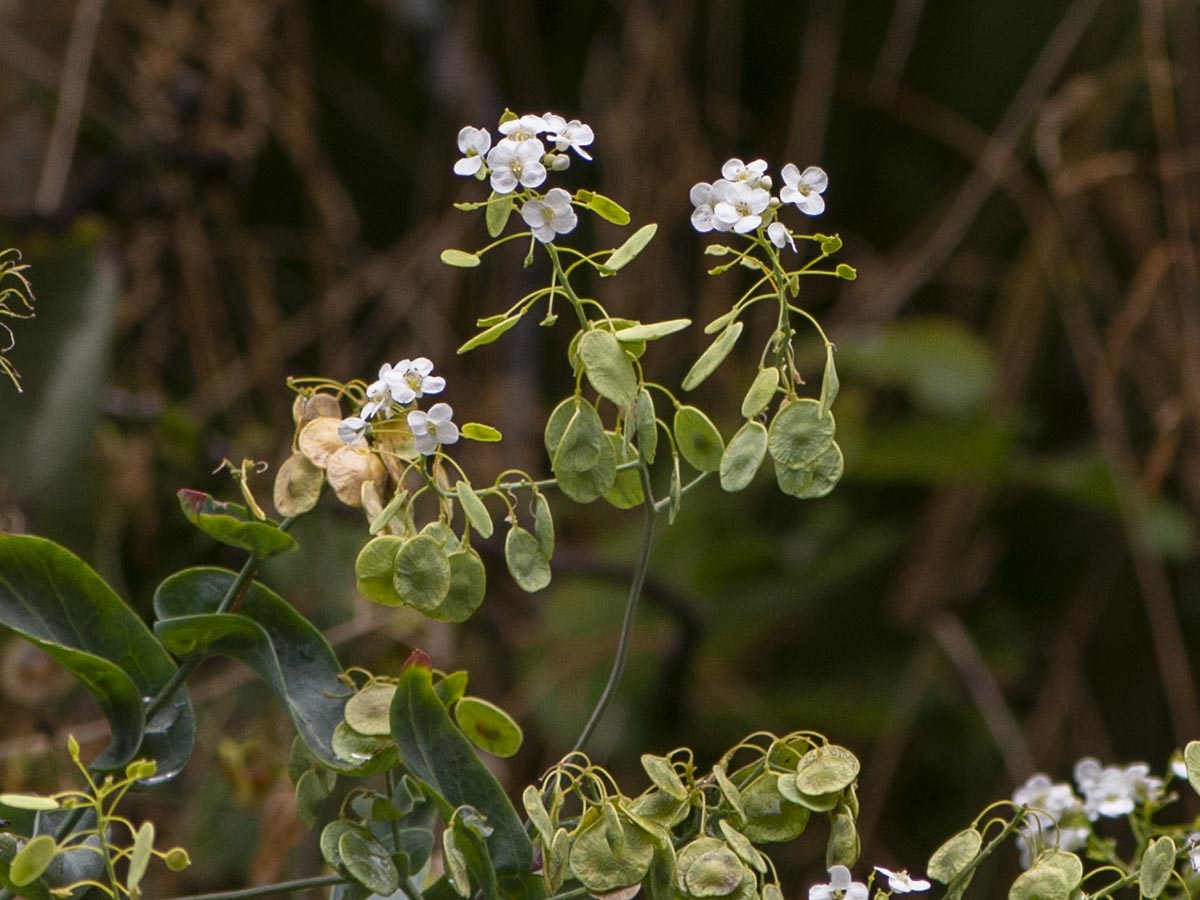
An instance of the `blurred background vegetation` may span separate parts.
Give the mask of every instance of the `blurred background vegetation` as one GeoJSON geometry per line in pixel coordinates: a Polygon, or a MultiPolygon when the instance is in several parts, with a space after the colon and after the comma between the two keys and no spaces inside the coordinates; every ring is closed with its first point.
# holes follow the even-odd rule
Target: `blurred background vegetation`
{"type": "MultiPolygon", "coordinates": [[[[465,273],[440,264],[440,249],[483,245],[482,217],[450,208],[483,188],[450,174],[461,125],[493,126],[503,109],[577,116],[596,128],[595,165],[574,164],[564,183],[603,191],[660,228],[655,242],[622,276],[597,286],[610,310],[644,319],[713,318],[745,288],[737,273],[709,279],[686,195],[731,156],[820,165],[830,174],[827,212],[813,227],[842,236],[857,282],[806,283],[806,301],[840,349],[839,439],[847,452],[846,479],[828,500],[801,503],[779,495],[766,475],[739,496],[708,485],[660,537],[627,681],[592,750],[639,791],[638,754],[691,744],[704,765],[750,730],[816,728],[860,754],[864,861],[919,869],[937,844],[1038,767],[1062,777],[1081,754],[1164,765],[1171,749],[1200,734],[1193,659],[1199,652],[1200,292],[1193,219],[1200,211],[1200,11],[1186,0],[966,3],[728,0],[488,3],[441,0],[4,0],[0,9],[0,244],[22,248],[38,296],[37,319],[14,325],[24,394],[0,384],[0,527],[51,536],[79,552],[145,613],[155,585],[174,568],[201,562],[239,565],[184,523],[173,497],[181,485],[235,494],[227,476],[208,475],[224,457],[282,461],[292,434],[286,376],[370,377],[384,360],[430,355],[460,416],[499,426],[505,442],[458,452],[479,482],[510,466],[546,472],[539,423],[567,391],[564,334],[525,323],[499,343],[456,358],[475,318],[500,310],[548,276],[514,248],[465,273]]],[[[356,598],[350,566],[366,526],[332,502],[297,525],[303,553],[271,563],[264,577],[325,628],[343,661],[393,674],[413,644],[428,648],[439,668],[469,667],[474,692],[501,703],[526,725],[527,748],[502,771],[511,786],[532,780],[571,744],[610,662],[636,536],[638,514],[562,503],[554,584],[540,595],[522,595],[495,564],[484,609],[462,629],[432,626],[356,598]]],[[[198,863],[173,888],[200,891],[312,873],[318,858],[295,818],[281,758],[291,730],[242,669],[212,662],[197,673],[202,750],[175,788],[141,801],[198,863]]],[[[65,772],[65,732],[99,743],[106,732],[88,698],[20,644],[1,645],[0,781],[7,789],[53,785],[65,772]]],[[[728,437],[770,321],[751,319],[749,339],[703,389],[728,437]]],[[[648,375],[675,385],[704,345],[700,332],[664,343],[648,375]]],[[[779,852],[796,894],[823,871],[817,840],[779,852]]],[[[619,230],[589,226],[580,246],[616,246],[619,230]]]]}

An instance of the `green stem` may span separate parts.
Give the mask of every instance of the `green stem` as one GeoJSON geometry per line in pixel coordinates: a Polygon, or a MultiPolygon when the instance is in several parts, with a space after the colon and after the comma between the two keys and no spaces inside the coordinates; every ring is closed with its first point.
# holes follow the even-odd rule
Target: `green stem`
{"type": "Polygon", "coordinates": [[[242,898],[251,898],[283,893],[291,893],[312,888],[351,883],[339,875],[327,875],[235,890],[202,894],[184,895],[170,900],[242,900],[242,898]]]}
{"type": "Polygon", "coordinates": [[[552,243],[547,243],[545,246],[551,259],[554,269],[561,282],[561,286],[576,311],[581,327],[586,329],[588,321],[583,309],[583,305],[570,283],[567,275],[563,269],[557,249],[552,243]]]}
{"type": "Polygon", "coordinates": [[[655,523],[658,512],[653,498],[647,465],[643,463],[639,466],[645,499],[643,504],[645,513],[641,545],[628,596],[616,652],[607,682],[589,718],[572,749],[572,753],[581,751],[592,735],[614,694],[621,679],[627,658],[638,604],[648,569],[653,540],[655,523]]]}

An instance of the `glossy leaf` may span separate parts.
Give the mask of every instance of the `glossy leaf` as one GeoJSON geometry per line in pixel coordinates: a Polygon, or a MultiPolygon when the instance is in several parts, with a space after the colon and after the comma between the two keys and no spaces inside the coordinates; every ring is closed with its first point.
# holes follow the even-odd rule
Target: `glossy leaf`
{"type": "Polygon", "coordinates": [[[781,408],[772,421],[769,430],[769,452],[778,464],[790,469],[800,469],[809,466],[828,448],[833,439],[835,428],[832,413],[821,413],[819,402],[809,399],[798,399],[781,408]]]}
{"type": "Polygon", "coordinates": [[[158,762],[151,784],[168,780],[184,766],[192,750],[195,723],[185,689],[179,689],[147,724],[142,700],[161,691],[176,673],[175,663],[141,620],[89,566],[65,548],[43,538],[0,534],[0,622],[44,651],[72,672],[97,699],[110,725],[112,736],[108,749],[91,764],[101,770],[120,768],[137,754],[158,762]]]}
{"type": "Polygon", "coordinates": [[[767,429],[760,422],[751,420],[745,423],[729,442],[722,455],[719,469],[720,485],[725,491],[732,492],[740,491],[749,485],[761,466],[767,451],[767,429]]]}
{"type": "Polygon", "coordinates": [[[365,831],[354,829],[343,831],[338,840],[338,852],[342,866],[355,880],[374,893],[383,897],[392,896],[399,888],[399,874],[386,849],[375,838],[365,831]]]}
{"type": "Polygon", "coordinates": [[[641,227],[632,235],[605,260],[601,274],[606,275],[614,273],[622,268],[639,255],[653,238],[657,230],[657,224],[651,223],[641,227]]]}
{"type": "Polygon", "coordinates": [[[743,330],[744,325],[741,321],[733,323],[724,330],[700,356],[685,377],[682,383],[683,390],[690,391],[707,379],[729,354],[743,330]]]}
{"type": "Polygon", "coordinates": [[[496,779],[478,757],[467,739],[455,725],[433,689],[431,669],[426,655],[417,650],[410,658],[401,674],[391,711],[392,731],[402,758],[412,774],[429,786],[449,809],[468,804],[485,815],[493,833],[486,840],[496,872],[523,875],[529,872],[532,864],[532,847],[519,817],[496,779]]]}
{"type": "Polygon", "coordinates": [[[245,663],[278,693],[305,744],[322,763],[334,769],[345,769],[345,764],[332,749],[332,734],[341,720],[350,690],[339,677],[343,669],[323,635],[288,603],[262,584],[254,581],[244,589],[238,614],[214,612],[236,576],[230,571],[213,568],[192,568],[167,578],[155,592],[154,607],[159,620],[154,631],[170,651],[183,658],[212,654],[228,655],[245,663]]]}
{"type": "Polygon", "coordinates": [[[725,448],[719,431],[703,412],[692,406],[682,406],[676,412],[674,419],[674,432],[680,454],[692,467],[701,472],[715,472],[720,469],[722,456],[725,448]]]}
{"type": "Polygon", "coordinates": [[[551,581],[551,571],[547,560],[536,537],[532,534],[519,526],[513,526],[507,536],[505,546],[505,560],[514,580],[524,591],[535,592],[546,587],[551,581]]]}
{"type": "Polygon", "coordinates": [[[617,338],[609,331],[598,328],[586,331],[579,341],[578,352],[588,380],[592,387],[602,396],[621,407],[626,407],[636,399],[639,388],[632,361],[622,348],[617,338]]]}
{"type": "Polygon", "coordinates": [[[183,514],[195,526],[219,542],[245,550],[257,558],[262,559],[298,549],[298,545],[292,535],[278,529],[277,523],[253,518],[242,505],[216,500],[206,493],[189,489],[182,489],[177,494],[183,514]]]}
{"type": "Polygon", "coordinates": [[[522,729],[504,710],[481,698],[466,696],[459,700],[454,709],[454,717],[459,726],[475,746],[493,755],[505,758],[513,756],[519,749],[523,741],[522,729]]]}

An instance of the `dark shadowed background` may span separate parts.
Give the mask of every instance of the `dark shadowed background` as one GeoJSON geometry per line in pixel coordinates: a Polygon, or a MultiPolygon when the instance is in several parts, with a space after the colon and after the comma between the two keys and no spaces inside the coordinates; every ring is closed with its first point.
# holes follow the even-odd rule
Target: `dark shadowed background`
{"type": "MultiPolygon", "coordinates": [[[[450,208],[485,191],[451,172],[461,125],[494,127],[503,109],[579,117],[595,128],[594,165],[575,163],[560,183],[602,191],[660,229],[652,246],[620,277],[592,285],[615,315],[709,321],[746,287],[738,273],[709,278],[687,191],[733,156],[824,167],[831,180],[818,230],[841,235],[858,281],[810,280],[803,298],[839,348],[838,434],[847,458],[845,479],[830,498],[802,503],[780,495],[767,475],[737,496],[707,485],[660,538],[627,681],[592,749],[635,794],[644,784],[637,756],[689,743],[705,765],[752,729],[817,729],[860,754],[864,862],[921,870],[935,846],[1037,768],[1064,777],[1078,756],[1149,761],[1160,773],[1172,749],[1200,735],[1194,668],[1200,620],[1196,517],[1200,502],[1200,290],[1193,221],[1200,212],[1200,12],[1184,0],[798,2],[743,0],[456,3],[445,0],[0,0],[0,246],[22,249],[38,296],[37,318],[14,326],[23,395],[0,382],[0,527],[52,536],[85,557],[145,613],[156,583],[185,563],[239,564],[185,524],[173,495],[183,485],[235,495],[231,481],[209,474],[224,457],[282,461],[291,436],[289,374],[372,378],[382,361],[432,356],[461,417],[498,425],[505,442],[455,453],[485,482],[508,466],[546,472],[540,424],[567,387],[566,334],[526,322],[498,343],[456,358],[477,317],[502,310],[549,276],[513,245],[469,272],[441,265],[440,250],[486,243],[481,217],[450,208]]],[[[502,770],[518,789],[569,747],[612,657],[639,514],[559,503],[560,545],[551,588],[526,596],[493,564],[485,608],[463,628],[448,630],[357,599],[350,565],[366,534],[362,518],[330,501],[296,527],[303,553],[271,563],[263,576],[329,632],[343,661],[394,674],[412,645],[428,648],[439,668],[469,667],[473,692],[500,703],[526,725],[527,747],[502,770]]],[[[320,857],[295,817],[282,757],[291,726],[242,669],[210,662],[194,680],[202,749],[174,789],[141,801],[197,863],[170,889],[203,890],[314,873],[320,857]]],[[[23,645],[0,643],[0,781],[7,790],[63,783],[66,731],[99,744],[106,733],[97,709],[23,645]]],[[[741,349],[702,389],[728,438],[770,322],[752,316],[741,349]]],[[[698,328],[664,343],[648,375],[675,385],[705,344],[698,328]]],[[[796,896],[822,873],[821,840],[802,840],[776,854],[796,896]]],[[[581,246],[615,246],[621,231],[588,225],[570,238],[581,246]]]]}

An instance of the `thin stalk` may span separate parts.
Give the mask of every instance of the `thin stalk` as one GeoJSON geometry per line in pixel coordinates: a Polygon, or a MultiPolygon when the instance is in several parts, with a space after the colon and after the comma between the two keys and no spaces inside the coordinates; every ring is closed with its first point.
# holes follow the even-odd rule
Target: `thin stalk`
{"type": "Polygon", "coordinates": [[[349,883],[340,875],[325,875],[310,878],[234,890],[181,896],[169,900],[240,900],[283,893],[290,893],[308,889],[349,883]]]}
{"type": "Polygon", "coordinates": [[[631,583],[621,628],[617,649],[607,682],[587,722],[572,748],[572,753],[580,752],[592,735],[614,694],[623,674],[632,637],[633,626],[639,601],[648,569],[653,540],[655,523],[658,512],[654,501],[647,467],[644,463],[639,466],[645,499],[643,505],[645,513],[640,551],[631,583]]]}
{"type": "Polygon", "coordinates": [[[567,275],[564,271],[558,254],[558,250],[551,242],[544,244],[552,261],[555,273],[562,282],[561,286],[576,311],[581,327],[586,329],[588,321],[583,309],[582,302],[571,286],[567,275]]]}

